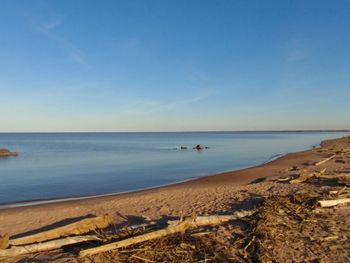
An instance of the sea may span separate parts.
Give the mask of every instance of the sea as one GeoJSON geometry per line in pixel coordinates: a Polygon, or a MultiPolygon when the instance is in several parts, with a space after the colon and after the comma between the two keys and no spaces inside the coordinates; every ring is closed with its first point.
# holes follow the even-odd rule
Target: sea
{"type": "Polygon", "coordinates": [[[17,157],[0,158],[0,207],[16,206],[71,198],[75,198],[133,191],[171,184],[213,174],[255,166],[269,161],[287,153],[299,151],[317,147],[322,140],[337,138],[348,134],[344,132],[148,132],[141,133],[0,133],[0,148],[6,148],[19,153],[17,157]],[[199,143],[209,148],[199,151],[192,148],[199,143]],[[182,145],[188,149],[181,149],[182,145]]]}

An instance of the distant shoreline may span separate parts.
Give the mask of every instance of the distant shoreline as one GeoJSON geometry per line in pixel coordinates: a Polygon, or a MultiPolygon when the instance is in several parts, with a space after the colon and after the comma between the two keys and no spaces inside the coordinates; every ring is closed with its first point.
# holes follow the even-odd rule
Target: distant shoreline
{"type": "Polygon", "coordinates": [[[20,133],[26,134],[30,133],[43,134],[50,133],[54,134],[67,133],[277,133],[300,132],[350,132],[350,129],[322,129],[320,130],[246,130],[224,131],[220,130],[216,131],[0,131],[0,134],[22,134],[20,133]]]}

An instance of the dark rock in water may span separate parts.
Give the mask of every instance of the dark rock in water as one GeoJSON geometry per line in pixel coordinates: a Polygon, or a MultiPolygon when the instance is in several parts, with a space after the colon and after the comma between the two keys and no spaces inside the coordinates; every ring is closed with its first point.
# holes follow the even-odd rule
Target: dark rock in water
{"type": "Polygon", "coordinates": [[[1,157],[17,156],[18,154],[16,152],[12,152],[7,149],[0,149],[0,157],[1,157]]]}
{"type": "Polygon", "coordinates": [[[183,150],[188,149],[187,146],[181,146],[180,149],[183,150]]]}
{"type": "Polygon", "coordinates": [[[197,145],[192,149],[201,150],[205,149],[205,147],[203,145],[199,144],[197,145]]]}

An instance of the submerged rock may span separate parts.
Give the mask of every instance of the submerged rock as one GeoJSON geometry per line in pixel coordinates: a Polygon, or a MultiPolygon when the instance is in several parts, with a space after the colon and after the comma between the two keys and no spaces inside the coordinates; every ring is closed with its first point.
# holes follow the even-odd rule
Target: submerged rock
{"type": "Polygon", "coordinates": [[[196,145],[193,149],[200,150],[202,150],[206,148],[201,144],[196,145]]]}
{"type": "Polygon", "coordinates": [[[17,156],[19,154],[15,152],[13,152],[9,151],[11,150],[5,149],[0,149],[0,157],[1,157],[17,156]]]}

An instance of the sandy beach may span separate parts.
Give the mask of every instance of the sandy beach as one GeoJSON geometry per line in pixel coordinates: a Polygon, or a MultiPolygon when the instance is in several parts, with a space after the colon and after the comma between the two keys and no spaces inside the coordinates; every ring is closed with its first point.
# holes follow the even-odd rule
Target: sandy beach
{"type": "Polygon", "coordinates": [[[86,1],[53,0],[20,1],[1,1],[0,16],[0,31],[4,37],[0,42],[0,263],[169,263],[300,263],[350,263],[350,139],[349,112],[350,54],[349,49],[350,1],[240,1],[86,1]]]}
{"type": "MultiPolygon", "coordinates": [[[[316,191],[324,191],[330,188],[338,189],[342,186],[335,186],[299,183],[301,184],[290,184],[276,181],[276,178],[291,177],[296,176],[303,168],[312,171],[317,171],[321,168],[333,173],[350,173],[350,136],[334,140],[323,141],[320,147],[301,152],[291,153],[265,164],[256,167],[204,177],[186,182],[164,187],[124,194],[38,205],[5,209],[0,210],[0,233],[8,233],[12,236],[32,233],[39,229],[46,229],[65,224],[87,216],[108,214],[112,216],[115,224],[136,224],[145,220],[158,220],[162,218],[177,217],[182,214],[187,215],[195,214],[199,215],[228,214],[238,210],[248,210],[259,206],[264,199],[273,196],[288,196],[301,190],[316,191]],[[333,159],[319,166],[315,166],[314,164],[330,156],[342,152],[333,159]]],[[[317,254],[327,262],[343,262],[350,259],[350,251],[339,242],[335,251],[331,250],[327,252],[321,251],[310,252],[300,251],[303,245],[301,243],[289,248],[291,252],[281,252],[276,256],[277,262],[281,262],[292,254],[296,261],[310,261],[317,258],[317,254]],[[343,255],[337,257],[337,253],[343,255]]],[[[350,210],[345,207],[332,209],[336,223],[341,229],[346,241],[350,236],[350,227],[349,222],[350,210]]],[[[75,253],[58,258],[63,262],[75,262],[75,253]]],[[[219,231],[239,231],[234,229],[227,230],[219,228],[219,231]]],[[[6,260],[15,261],[19,258],[6,260]]]]}

